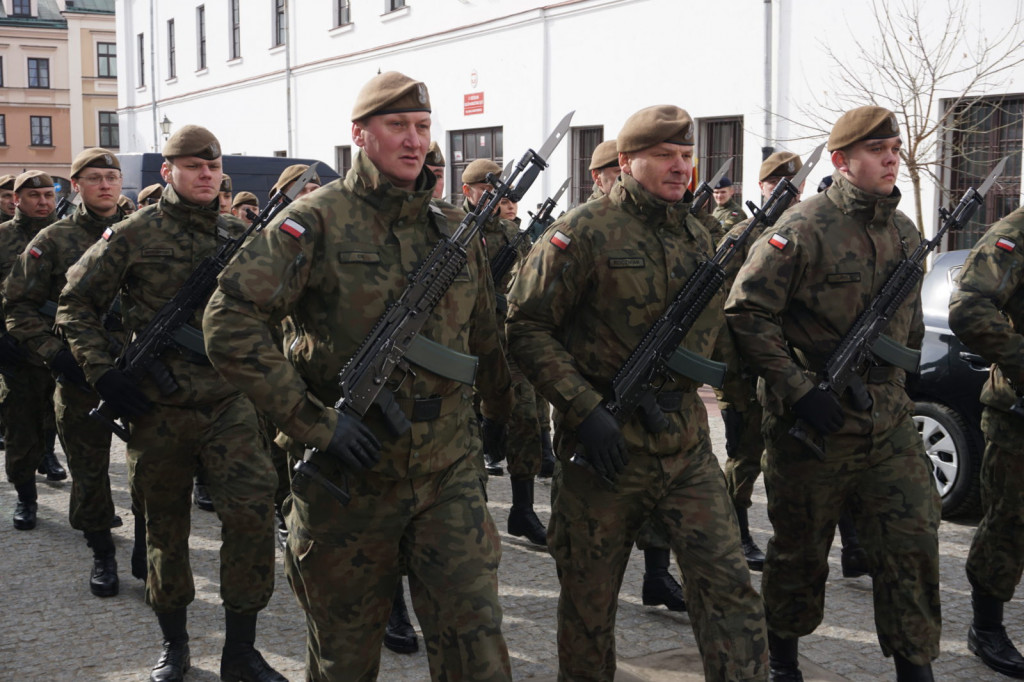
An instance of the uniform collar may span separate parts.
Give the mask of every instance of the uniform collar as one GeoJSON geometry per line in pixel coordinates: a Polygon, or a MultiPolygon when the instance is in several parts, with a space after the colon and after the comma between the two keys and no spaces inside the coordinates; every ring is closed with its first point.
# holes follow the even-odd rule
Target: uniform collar
{"type": "Polygon", "coordinates": [[[424,167],[417,179],[415,190],[409,191],[397,188],[383,176],[366,154],[360,151],[355,158],[352,168],[344,179],[344,186],[355,194],[369,203],[385,216],[389,224],[400,220],[402,225],[422,221],[426,216],[429,208],[436,177],[424,167]]]}
{"type": "Polygon", "coordinates": [[[108,217],[102,217],[97,215],[83,203],[77,207],[71,218],[74,224],[84,229],[91,234],[98,236],[103,233],[107,227],[123,220],[125,216],[122,208],[118,206],[115,213],[108,217]]]}
{"type": "Polygon", "coordinates": [[[864,191],[854,185],[837,170],[833,174],[833,183],[826,191],[827,196],[844,214],[858,217],[875,222],[879,221],[886,222],[896,210],[902,196],[898,188],[894,188],[893,192],[888,196],[884,197],[864,191]]]}
{"type": "Polygon", "coordinates": [[[42,229],[56,221],[56,215],[55,211],[51,212],[48,216],[41,218],[36,218],[30,217],[20,210],[20,208],[16,208],[13,222],[15,226],[31,235],[35,234],[42,229]]]}
{"type": "Polygon", "coordinates": [[[685,229],[693,196],[689,189],[680,201],[670,203],[655,196],[644,188],[630,175],[623,173],[608,195],[613,202],[645,222],[649,222],[670,228],[685,229]]]}
{"type": "Polygon", "coordinates": [[[185,200],[178,195],[169,183],[164,189],[159,204],[160,210],[165,214],[182,222],[197,231],[217,235],[217,222],[219,215],[219,204],[216,198],[208,204],[203,206],[194,204],[185,200]]]}

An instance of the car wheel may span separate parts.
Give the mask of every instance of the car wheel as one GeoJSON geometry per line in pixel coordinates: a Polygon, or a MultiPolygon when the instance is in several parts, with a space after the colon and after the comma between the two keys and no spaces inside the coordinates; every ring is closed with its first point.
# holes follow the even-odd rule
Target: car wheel
{"type": "Polygon", "coordinates": [[[943,405],[929,402],[917,402],[915,406],[913,419],[924,442],[925,449],[933,468],[933,477],[942,500],[942,516],[946,518],[957,515],[976,514],[980,508],[980,482],[981,448],[973,443],[965,422],[958,413],[943,405]]]}

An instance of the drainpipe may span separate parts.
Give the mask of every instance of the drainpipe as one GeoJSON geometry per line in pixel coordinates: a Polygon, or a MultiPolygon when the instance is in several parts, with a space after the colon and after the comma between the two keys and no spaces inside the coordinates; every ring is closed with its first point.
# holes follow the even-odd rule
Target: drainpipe
{"type": "Polygon", "coordinates": [[[292,3],[286,0],[285,5],[285,33],[285,52],[286,66],[285,70],[286,88],[286,123],[287,137],[286,142],[287,156],[293,157],[293,125],[292,102],[292,75],[290,54],[292,46],[292,41],[291,37],[292,33],[293,18],[291,9],[292,3]]]}
{"type": "Polygon", "coordinates": [[[160,151],[159,146],[159,133],[157,112],[156,105],[156,68],[155,70],[156,56],[155,44],[156,32],[155,0],[150,0],[150,22],[151,26],[150,47],[150,81],[153,136],[153,151],[160,151]]]}
{"type": "Polygon", "coordinates": [[[762,154],[762,160],[766,159],[774,150],[772,128],[772,6],[772,0],[764,0],[764,105],[764,126],[762,154]]]}

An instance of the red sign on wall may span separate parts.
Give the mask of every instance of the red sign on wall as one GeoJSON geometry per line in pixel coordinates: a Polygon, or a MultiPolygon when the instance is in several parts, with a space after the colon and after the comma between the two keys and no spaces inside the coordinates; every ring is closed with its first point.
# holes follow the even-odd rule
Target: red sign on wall
{"type": "Polygon", "coordinates": [[[464,115],[484,114],[484,92],[479,92],[477,93],[464,94],[464,115]]]}

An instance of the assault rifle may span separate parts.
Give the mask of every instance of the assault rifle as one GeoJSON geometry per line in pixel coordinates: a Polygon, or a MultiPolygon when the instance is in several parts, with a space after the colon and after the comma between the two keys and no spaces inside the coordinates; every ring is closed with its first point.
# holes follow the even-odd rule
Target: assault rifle
{"type": "Polygon", "coordinates": [[[526,238],[530,238],[533,242],[553,221],[550,217],[557,202],[569,184],[569,179],[566,179],[555,195],[545,200],[535,216],[531,214],[532,221],[528,227],[520,232],[510,242],[503,245],[491,260],[490,265],[493,281],[497,287],[517,260],[519,248],[526,238]],[[535,229],[539,230],[536,237],[533,236],[535,229]]]}
{"type": "Polygon", "coordinates": [[[80,205],[82,200],[78,192],[72,191],[69,195],[60,199],[55,208],[56,219],[60,220],[66,217],[78,206],[80,205]]]}
{"type": "MultiPolygon", "coordinates": [[[[638,344],[611,382],[612,396],[603,406],[621,423],[626,423],[636,410],[641,410],[641,420],[647,432],[658,433],[669,427],[669,422],[657,404],[657,392],[669,378],[668,369],[702,383],[721,386],[726,366],[679,347],[685,337],[726,279],[725,266],[758,225],[772,226],[799,195],[801,185],[817,163],[824,144],[815,149],[793,179],[780,181],[763,207],[747,202],[754,216],[742,232],[726,239],[711,258],[704,260],[690,277],[676,297],[638,344]]],[[[576,453],[571,458],[571,462],[594,469],[583,453],[576,453]]],[[[731,160],[718,173],[723,175],[731,160]]],[[[614,484],[614,480],[604,477],[609,484],[614,484]]]]}
{"type": "MultiPolygon", "coordinates": [[[[374,404],[383,412],[389,432],[396,436],[406,432],[411,425],[388,387],[389,378],[396,369],[408,370],[406,356],[431,313],[468,261],[467,248],[504,197],[518,203],[542,169],[547,168],[550,155],[568,130],[573,112],[569,112],[562,120],[538,152],[529,149],[515,167],[498,177],[489,173],[486,180],[494,188],[485,192],[472,212],[466,216],[452,235],[442,237],[413,275],[398,300],[388,307],[338,375],[341,396],[334,406],[337,411],[361,420],[374,404]]],[[[312,447],[294,467],[293,489],[301,493],[313,482],[320,484],[343,505],[350,500],[346,476],[342,488],[322,474],[318,462],[325,454],[312,447]]]]}
{"type": "MultiPolygon", "coordinates": [[[[163,395],[170,395],[179,388],[169,369],[159,358],[166,349],[180,342],[179,338],[191,330],[191,337],[202,333],[187,325],[198,310],[204,306],[217,284],[217,277],[231,259],[243,245],[250,235],[263,229],[286,206],[291,203],[315,173],[316,162],[285,192],[277,191],[270,198],[269,202],[249,227],[239,237],[225,240],[213,254],[204,259],[176,293],[153,317],[143,331],[126,344],[117,361],[116,367],[136,382],[142,382],[146,376],[150,377],[163,395]]],[[[98,406],[90,411],[90,416],[105,424],[121,439],[127,441],[130,434],[127,424],[118,422],[118,417],[109,414],[110,408],[102,401],[98,406]]]]}
{"type": "MultiPolygon", "coordinates": [[[[1004,157],[987,177],[978,191],[970,187],[951,213],[944,208],[940,210],[941,225],[932,240],[923,240],[909,256],[902,260],[886,281],[882,288],[856,320],[826,363],[822,377],[817,386],[819,390],[829,391],[840,398],[849,388],[853,407],[861,411],[871,409],[872,400],[860,376],[876,358],[910,372],[917,372],[920,353],[906,348],[883,334],[890,320],[923,277],[923,261],[950,228],[962,229],[970,220],[976,209],[983,204],[984,197],[1003,171],[1008,159],[1004,157]]],[[[800,440],[820,458],[824,458],[824,444],[811,436],[803,420],[798,420],[789,431],[790,435],[800,440]]]]}
{"type": "Polygon", "coordinates": [[[714,188],[718,183],[726,174],[731,167],[734,157],[730,157],[722,165],[710,181],[702,181],[694,193],[694,197],[691,205],[690,212],[693,216],[699,214],[712,196],[714,188]]]}

